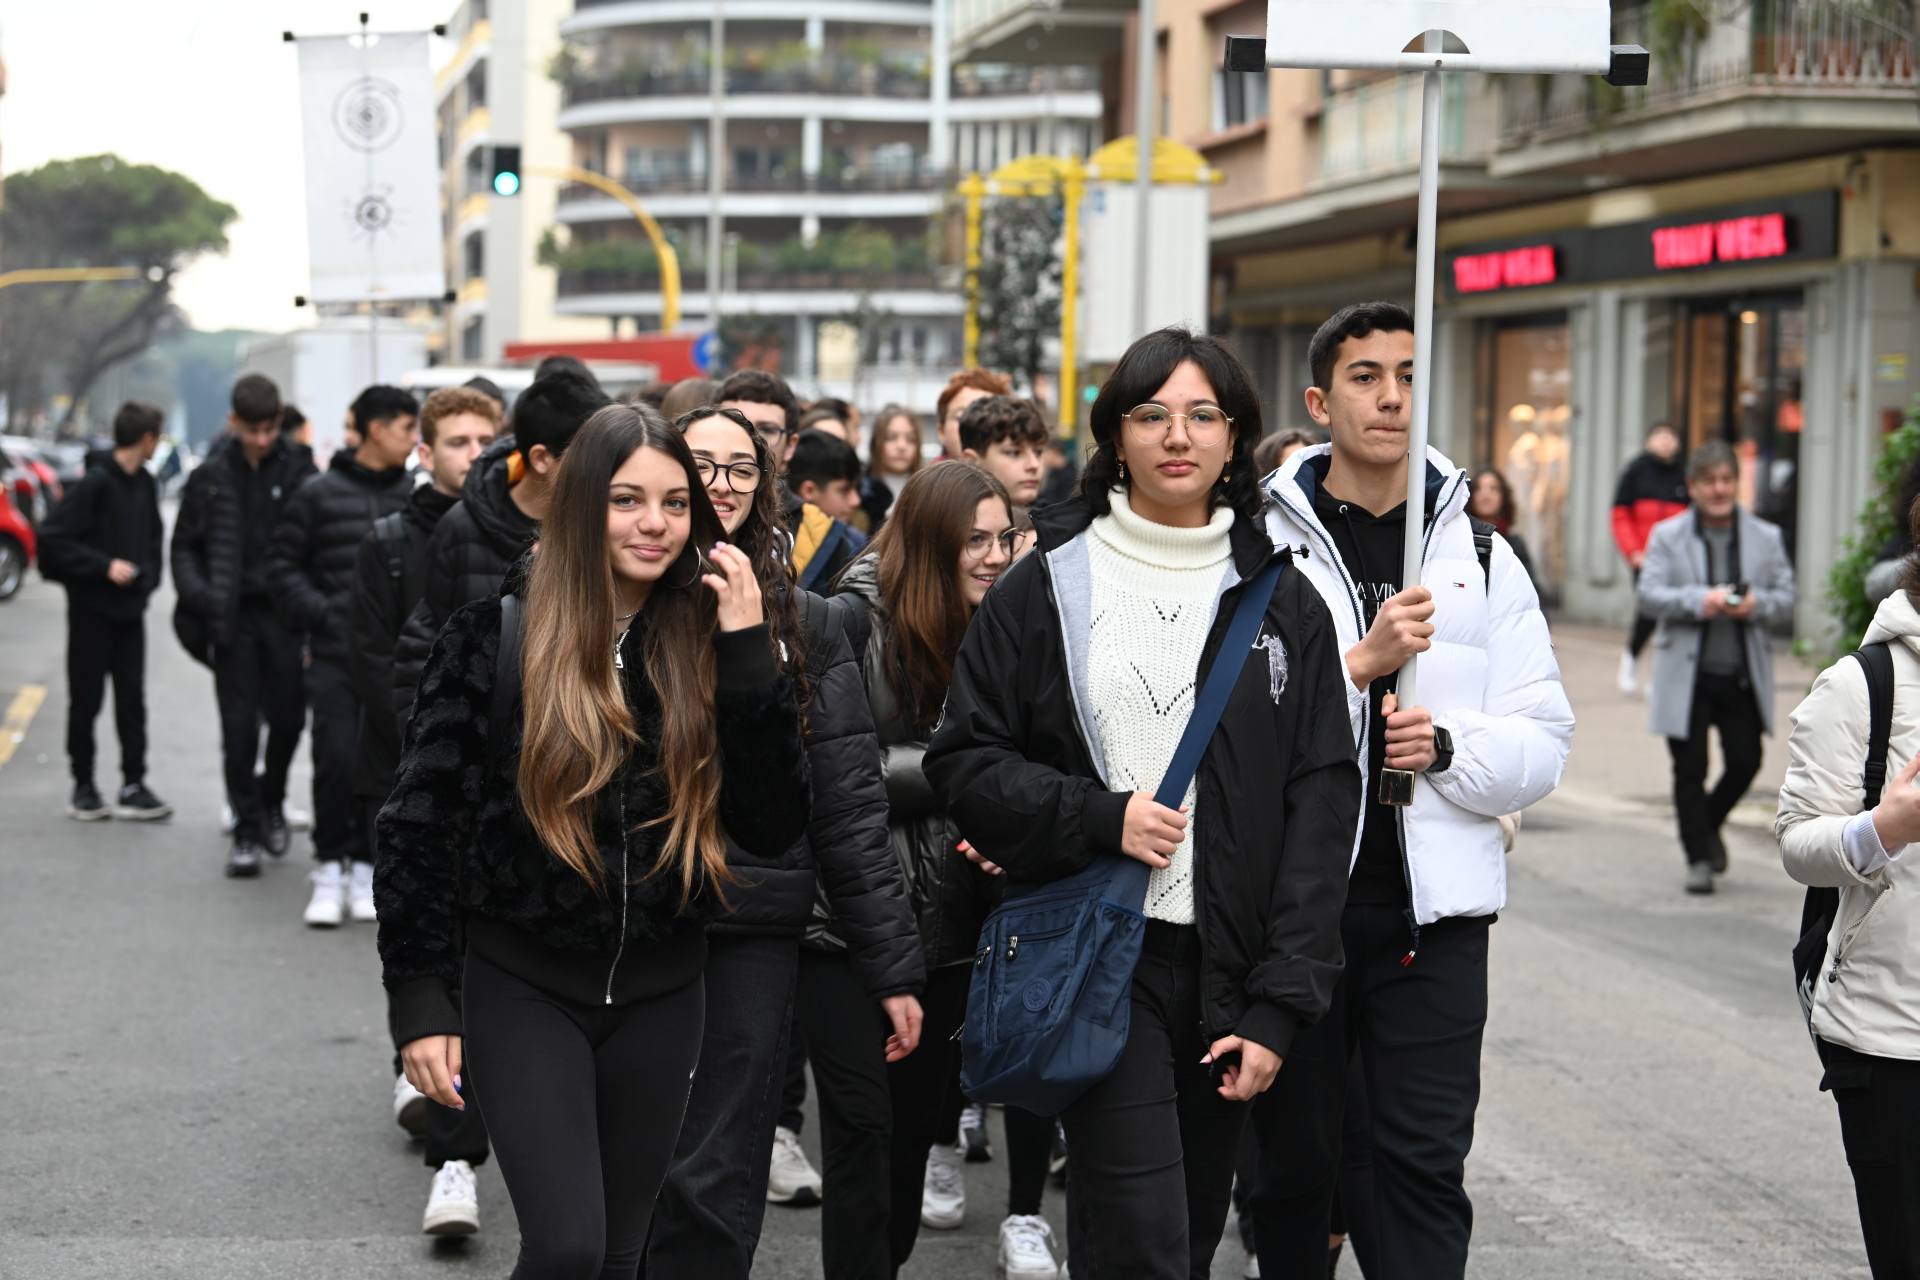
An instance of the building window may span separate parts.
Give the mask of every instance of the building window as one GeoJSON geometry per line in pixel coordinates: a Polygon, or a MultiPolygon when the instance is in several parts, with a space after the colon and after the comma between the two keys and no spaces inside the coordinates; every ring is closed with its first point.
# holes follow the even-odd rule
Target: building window
{"type": "Polygon", "coordinates": [[[1555,313],[1482,323],[1478,335],[1479,380],[1476,417],[1480,426],[1476,463],[1501,470],[1513,493],[1516,509],[1509,533],[1522,539],[1529,549],[1538,587],[1548,602],[1557,602],[1566,571],[1566,510],[1570,488],[1571,363],[1568,313],[1555,313]]]}
{"type": "Polygon", "coordinates": [[[1266,119],[1269,113],[1268,76],[1264,74],[1233,73],[1221,70],[1214,72],[1213,114],[1213,131],[1217,132],[1266,119]]]}
{"type": "Polygon", "coordinates": [[[460,343],[462,360],[467,363],[478,363],[483,357],[483,321],[478,317],[467,320],[462,329],[460,343]]]}

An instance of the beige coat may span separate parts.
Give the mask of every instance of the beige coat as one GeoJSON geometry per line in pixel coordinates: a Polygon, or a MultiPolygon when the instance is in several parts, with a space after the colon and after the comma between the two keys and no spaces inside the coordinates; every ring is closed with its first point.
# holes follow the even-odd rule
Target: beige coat
{"type": "MultiPolygon", "coordinates": [[[[1786,872],[1801,884],[1839,888],[1839,909],[1824,965],[1815,982],[1812,1029],[1821,1038],[1867,1055],[1920,1060],[1920,844],[1910,845],[1898,859],[1869,876],[1859,875],[1843,847],[1843,828],[1862,808],[1862,773],[1867,752],[1870,712],[1866,679],[1858,661],[1843,659],[1823,672],[1792,717],[1789,770],[1781,793],[1776,832],[1786,872]]],[[[1887,785],[1920,748],[1920,616],[1903,590],[1882,601],[1865,641],[1891,641],[1895,689],[1887,785]]]]}

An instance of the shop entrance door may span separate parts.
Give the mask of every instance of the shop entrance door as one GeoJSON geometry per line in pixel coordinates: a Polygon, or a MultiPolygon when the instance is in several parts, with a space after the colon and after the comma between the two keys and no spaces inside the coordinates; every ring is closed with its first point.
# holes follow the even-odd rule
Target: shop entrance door
{"type": "Polygon", "coordinates": [[[1530,552],[1536,585],[1548,606],[1558,603],[1567,568],[1566,517],[1569,482],[1572,365],[1567,311],[1484,322],[1477,328],[1476,464],[1502,471],[1515,502],[1509,535],[1522,541],[1530,552]]]}
{"type": "Polygon", "coordinates": [[[1799,452],[1802,429],[1806,331],[1803,294],[1753,295],[1686,303],[1681,358],[1675,361],[1676,393],[1689,449],[1711,439],[1731,444],[1739,460],[1740,502],[1758,515],[1781,526],[1790,556],[1796,548],[1799,452]]]}

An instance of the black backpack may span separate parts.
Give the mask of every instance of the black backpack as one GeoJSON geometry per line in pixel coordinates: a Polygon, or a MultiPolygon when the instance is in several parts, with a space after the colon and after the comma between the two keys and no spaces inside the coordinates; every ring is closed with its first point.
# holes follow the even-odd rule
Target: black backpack
{"type": "MultiPolygon", "coordinates": [[[[1880,800],[1886,778],[1895,682],[1890,646],[1885,641],[1864,646],[1847,656],[1860,663],[1867,681],[1870,706],[1868,750],[1862,777],[1863,812],[1873,809],[1880,800]]],[[[1804,899],[1799,939],[1791,953],[1798,997],[1810,1030],[1815,984],[1826,965],[1827,939],[1838,914],[1839,889],[1828,887],[1808,887],[1804,899]]]]}

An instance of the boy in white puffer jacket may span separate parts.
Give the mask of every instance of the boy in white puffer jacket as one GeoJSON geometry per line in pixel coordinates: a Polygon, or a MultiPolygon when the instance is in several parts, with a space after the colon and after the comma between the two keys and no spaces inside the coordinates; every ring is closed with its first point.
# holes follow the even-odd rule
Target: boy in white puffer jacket
{"type": "Polygon", "coordinates": [[[1366,771],[1368,803],[1355,852],[1343,928],[1347,966],[1327,1017],[1298,1038],[1275,1087],[1255,1105],[1264,1158],[1253,1201],[1256,1242],[1264,1275],[1309,1275],[1326,1266],[1329,1209],[1339,1168],[1348,1061],[1357,1048],[1363,1058],[1374,1134],[1372,1238],[1355,1237],[1356,1250],[1372,1280],[1442,1280],[1465,1275],[1472,1214],[1463,1183],[1479,1091],[1480,1046],[1485,1024],[1488,927],[1506,901],[1502,817],[1544,799],[1558,783],[1570,747],[1573,719],[1534,588],[1508,544],[1488,527],[1478,536],[1467,513],[1468,475],[1433,450],[1425,460],[1429,518],[1421,583],[1401,584],[1413,353],[1412,318],[1395,303],[1369,303],[1343,309],[1319,329],[1310,348],[1309,414],[1331,433],[1332,444],[1298,452],[1265,482],[1272,539],[1307,552],[1294,560],[1332,610],[1345,652],[1358,752],[1366,771]],[[1376,800],[1382,767],[1422,772],[1411,807],[1396,810],[1376,800]],[[1420,707],[1397,709],[1392,690],[1398,670],[1413,653],[1420,653],[1420,707]]]}

